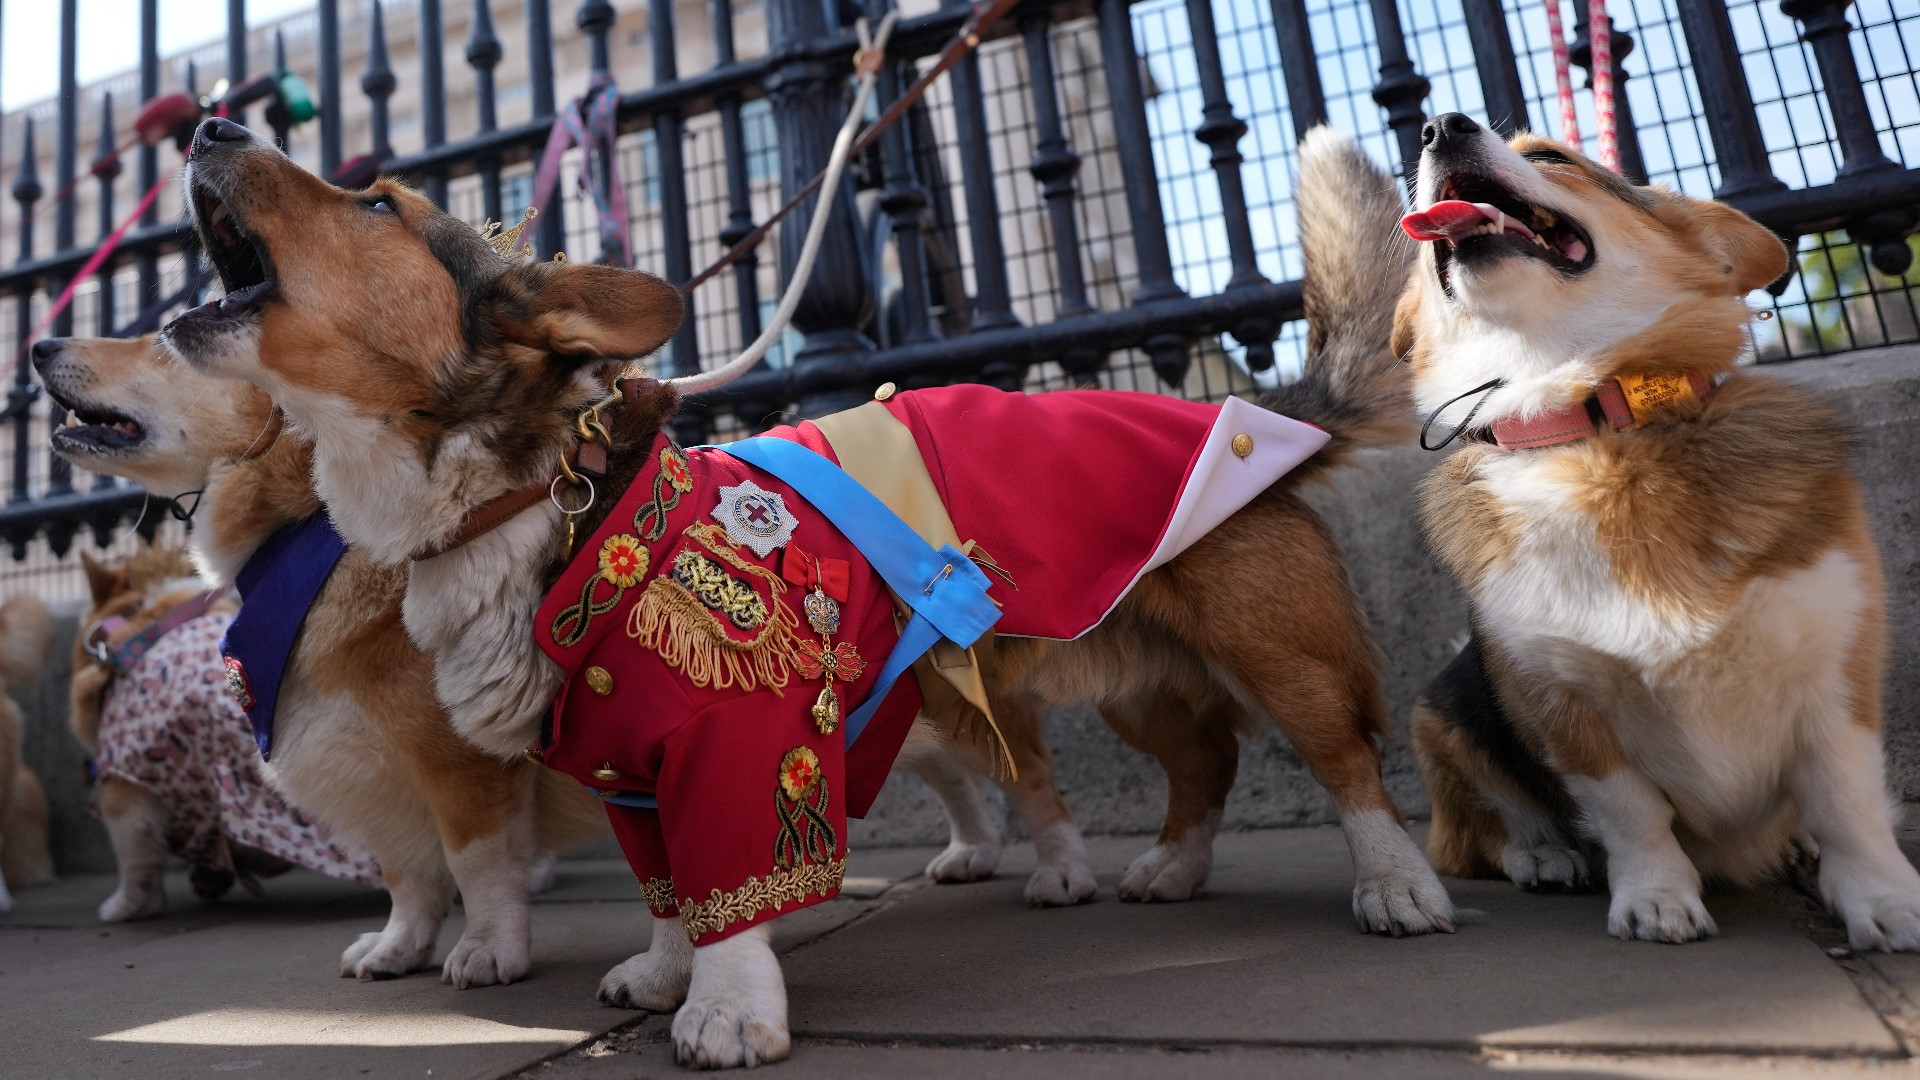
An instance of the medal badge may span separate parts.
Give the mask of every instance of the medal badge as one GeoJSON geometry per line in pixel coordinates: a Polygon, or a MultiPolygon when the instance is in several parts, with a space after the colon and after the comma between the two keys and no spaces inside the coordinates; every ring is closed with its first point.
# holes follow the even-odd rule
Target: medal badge
{"type": "Polygon", "coordinates": [[[803,640],[796,643],[794,663],[803,678],[823,678],[823,686],[810,712],[821,734],[833,734],[841,724],[844,710],[834,685],[836,680],[851,683],[859,678],[867,665],[852,642],[833,642],[832,637],[841,629],[841,602],[827,592],[829,577],[844,598],[849,570],[844,560],[823,560],[790,546],[783,560],[783,577],[809,589],[801,605],[812,629],[819,635],[819,642],[803,640]]]}
{"type": "Polygon", "coordinates": [[[739,485],[720,487],[720,501],[711,514],[721,524],[730,540],[751,550],[759,557],[766,558],[774,549],[786,545],[797,525],[797,520],[787,508],[780,494],[764,490],[750,480],[743,480],[739,485]]]}

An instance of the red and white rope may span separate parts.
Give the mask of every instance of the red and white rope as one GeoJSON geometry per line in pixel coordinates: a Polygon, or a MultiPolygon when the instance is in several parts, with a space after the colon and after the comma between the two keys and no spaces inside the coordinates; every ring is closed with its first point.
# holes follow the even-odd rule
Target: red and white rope
{"type": "Polygon", "coordinates": [[[1590,68],[1596,118],[1598,154],[1600,162],[1617,173],[1620,169],[1615,102],[1614,69],[1611,47],[1611,22],[1607,14],[1605,0],[1589,0],[1589,33],[1591,60],[1590,68]]]}
{"type": "Polygon", "coordinates": [[[1560,141],[1577,151],[1583,146],[1578,120],[1570,72],[1569,54],[1562,21],[1560,0],[1545,0],[1545,10],[1552,57],[1556,78],[1560,116],[1560,141]]]}
{"type": "MultiPolygon", "coordinates": [[[[1606,0],[1588,0],[1590,56],[1589,68],[1597,130],[1597,156],[1601,163],[1616,172],[1620,170],[1613,60],[1611,49],[1611,23],[1606,10],[1606,0]]],[[[1583,149],[1577,115],[1570,70],[1569,50],[1565,35],[1559,0],[1545,0],[1545,13],[1557,87],[1560,118],[1560,141],[1577,150],[1583,149]]]]}

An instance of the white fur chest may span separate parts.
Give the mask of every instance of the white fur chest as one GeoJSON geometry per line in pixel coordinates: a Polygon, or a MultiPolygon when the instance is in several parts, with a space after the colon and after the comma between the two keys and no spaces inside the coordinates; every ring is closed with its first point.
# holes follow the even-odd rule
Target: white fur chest
{"type": "Polygon", "coordinates": [[[1483,627],[1519,665],[1526,678],[1559,683],[1604,708],[1620,745],[1636,768],[1669,794],[1682,816],[1707,836],[1762,814],[1776,801],[1783,775],[1800,748],[1834,725],[1851,724],[1846,668],[1862,613],[1873,603],[1861,564],[1843,549],[1832,548],[1809,566],[1751,580],[1729,604],[1715,611],[1680,603],[1659,604],[1622,586],[1590,519],[1573,509],[1570,490],[1546,480],[1533,455],[1500,455],[1481,469],[1481,481],[1521,523],[1511,556],[1491,568],[1473,592],[1483,627]]]}
{"type": "Polygon", "coordinates": [[[1491,455],[1480,464],[1478,482],[1517,524],[1513,545],[1503,559],[1493,565],[1474,589],[1474,599],[1490,632],[1524,656],[1527,641],[1545,639],[1581,646],[1641,667],[1660,667],[1702,645],[1715,631],[1707,615],[1673,607],[1659,607],[1623,588],[1591,519],[1575,507],[1576,492],[1546,468],[1547,454],[1511,454],[1491,455]]]}

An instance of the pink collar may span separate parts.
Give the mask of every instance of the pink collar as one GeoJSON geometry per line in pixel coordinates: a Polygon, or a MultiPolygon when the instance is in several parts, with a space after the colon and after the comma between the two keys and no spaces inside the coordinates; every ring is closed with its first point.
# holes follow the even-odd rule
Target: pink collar
{"type": "Polygon", "coordinates": [[[1628,430],[1646,422],[1650,416],[1664,406],[1689,399],[1706,400],[1718,388],[1710,377],[1694,371],[1683,375],[1661,374],[1625,376],[1600,383],[1586,399],[1525,418],[1517,416],[1494,421],[1472,436],[1505,449],[1531,449],[1563,444],[1588,438],[1606,430],[1628,430]]]}

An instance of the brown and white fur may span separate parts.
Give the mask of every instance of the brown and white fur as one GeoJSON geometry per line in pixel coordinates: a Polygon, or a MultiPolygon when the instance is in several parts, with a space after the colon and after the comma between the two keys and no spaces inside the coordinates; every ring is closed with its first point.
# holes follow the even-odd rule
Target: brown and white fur
{"type": "MultiPolygon", "coordinates": [[[[1529,135],[1506,144],[1472,120],[1454,113],[1429,122],[1417,199],[1422,210],[1443,194],[1486,202],[1552,236],[1553,258],[1519,235],[1473,237],[1423,252],[1402,300],[1395,344],[1414,364],[1416,400],[1424,413],[1493,378],[1504,379],[1475,418],[1480,423],[1582,401],[1603,379],[1658,370],[1726,377],[1705,402],[1680,403],[1638,427],[1537,450],[1472,444],[1448,457],[1422,486],[1422,515],[1433,551],[1470,593],[1474,635],[1466,650],[1425,692],[1413,715],[1416,749],[1434,800],[1429,852],[1443,873],[1507,877],[1524,886],[1580,886],[1602,854],[1611,898],[1607,929],[1622,938],[1684,942],[1716,933],[1700,895],[1703,878],[1746,883],[1781,869],[1796,836],[1819,852],[1819,890],[1857,948],[1920,949],[1920,879],[1895,842],[1879,732],[1885,636],[1881,574],[1857,484],[1846,466],[1851,437],[1829,406],[1786,380],[1734,368],[1746,345],[1746,294],[1781,275],[1788,257],[1777,237],[1731,207],[1630,184],[1566,147],[1529,135]],[[1563,255],[1571,236],[1591,248],[1578,262],[1563,255]]],[[[1455,425],[1471,399],[1449,408],[1436,428],[1455,425]]]]}
{"type": "MultiPolygon", "coordinates": [[[[473,230],[401,185],[385,180],[362,192],[341,191],[298,169],[267,141],[220,120],[200,128],[187,181],[196,223],[232,300],[185,313],[166,330],[167,345],[196,368],[256,381],[315,439],[315,481],[346,535],[373,561],[395,565],[455,531],[474,506],[543,478],[569,439],[573,414],[605,393],[611,378],[669,338],[682,314],[677,292],[651,276],[584,263],[505,265],[473,230]]],[[[1141,891],[1172,871],[1169,890],[1185,893],[1203,876],[1236,758],[1235,727],[1256,719],[1277,722],[1334,797],[1359,871],[1353,910],[1364,928],[1396,934],[1452,929],[1453,907],[1383,789],[1376,738],[1387,728],[1374,651],[1329,530],[1301,501],[1297,486],[1353,447],[1396,434],[1406,406],[1404,376],[1386,348],[1396,279],[1406,258],[1390,227],[1400,208],[1391,183],[1346,141],[1324,134],[1307,146],[1309,309],[1315,328],[1308,377],[1262,402],[1335,432],[1331,446],[1169,565],[1146,576],[1098,629],[1076,642],[1002,641],[986,678],[998,721],[1016,749],[1037,746],[1041,705],[1093,700],[1169,769],[1169,819],[1141,891]]],[[[562,562],[560,512],[544,501],[469,544],[412,566],[404,613],[413,639],[435,652],[440,693],[461,733],[495,754],[512,755],[534,740],[560,679],[533,641],[532,615],[562,562]]],[[[652,949],[609,973],[636,1005],[679,1009],[671,1030],[679,1060],[704,1067],[750,1064],[783,1058],[788,1048],[784,987],[765,924],[695,951],[674,921],[656,921],[652,949]]],[[[615,414],[608,488],[637,472],[644,449],[678,404],[673,386],[645,381],[636,399],[615,414]]],[[[938,748],[962,718],[943,715],[917,729],[902,757],[910,761],[938,748]]]]}
{"type": "MultiPolygon", "coordinates": [[[[604,814],[591,796],[536,766],[483,755],[455,735],[433,694],[431,660],[410,643],[399,618],[405,575],[348,550],[307,616],[282,686],[268,779],[289,801],[377,859],[393,902],[386,928],[362,935],[341,957],[342,977],[393,978],[430,965],[442,921],[459,891],[467,927],[442,966],[442,980],[460,988],[516,981],[531,969],[529,891],[550,874],[554,854],[606,835],[604,814]]],[[[271,437],[267,396],[247,383],[204,376],[174,361],[151,340],[73,339],[37,343],[33,357],[50,394],[80,421],[57,431],[53,443],[62,456],[82,468],[127,477],[162,498],[205,488],[192,531],[193,554],[208,580],[224,583],[274,531],[319,509],[312,488],[310,447],[285,436],[249,459],[271,437]]]]}
{"type": "Polygon", "coordinates": [[[22,761],[24,715],[12,696],[37,685],[43,676],[52,624],[45,604],[33,594],[18,594],[0,605],[0,915],[11,911],[14,905],[10,890],[42,884],[54,878],[49,836],[50,818],[45,791],[35,773],[22,761]]]}
{"type": "MultiPolygon", "coordinates": [[[[69,687],[69,726],[89,756],[96,755],[103,696],[115,674],[109,663],[93,652],[85,638],[87,628],[110,616],[127,619],[114,643],[142,633],[171,610],[203,593],[209,584],[198,576],[185,549],[178,546],[146,547],[112,563],[99,561],[83,551],[80,556],[91,594],[91,606],[82,618],[73,649],[73,675],[69,687]]],[[[146,787],[110,773],[99,778],[92,802],[108,833],[118,872],[117,888],[97,909],[103,923],[152,918],[165,910],[167,901],[163,878],[168,852],[166,834],[171,810],[161,798],[146,787]]],[[[285,861],[235,843],[231,852],[235,868],[246,878],[266,877],[291,868],[285,861]]],[[[190,869],[194,893],[206,901],[220,898],[236,883],[234,873],[196,865],[190,869]]],[[[237,604],[225,597],[208,610],[232,610],[237,604]]],[[[196,677],[194,673],[180,672],[180,677],[196,677]]]]}

